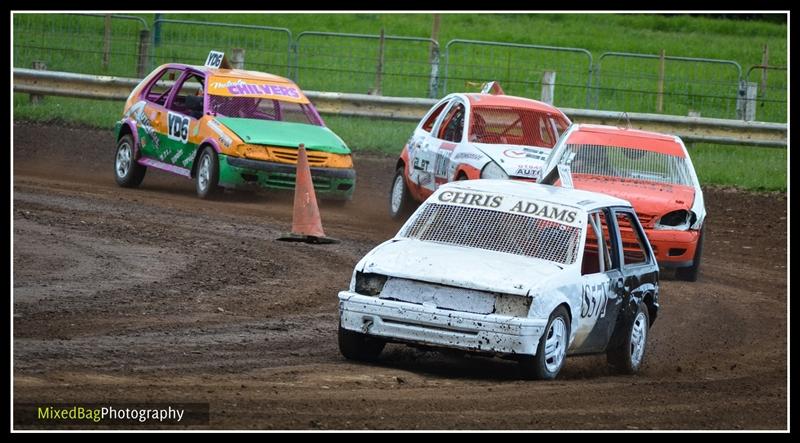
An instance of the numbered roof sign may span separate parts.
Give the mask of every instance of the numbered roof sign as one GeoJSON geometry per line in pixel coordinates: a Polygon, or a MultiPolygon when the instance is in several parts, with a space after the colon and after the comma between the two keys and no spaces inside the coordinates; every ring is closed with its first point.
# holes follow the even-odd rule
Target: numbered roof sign
{"type": "Polygon", "coordinates": [[[223,52],[215,51],[211,50],[209,53],[206,61],[204,66],[211,68],[220,68],[223,62],[224,54],[223,52]]]}

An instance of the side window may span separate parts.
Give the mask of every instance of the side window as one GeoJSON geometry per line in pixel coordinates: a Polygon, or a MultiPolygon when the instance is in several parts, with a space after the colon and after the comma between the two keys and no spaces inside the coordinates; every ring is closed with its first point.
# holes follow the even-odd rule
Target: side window
{"type": "Polygon", "coordinates": [[[542,115],[538,120],[538,125],[540,137],[542,142],[542,146],[548,147],[552,147],[555,143],[554,137],[552,135],[548,127],[546,119],[542,115]]]}
{"type": "Polygon", "coordinates": [[[169,68],[161,73],[157,80],[150,84],[149,89],[143,94],[146,100],[160,105],[164,106],[170,91],[175,81],[179,78],[182,73],[181,69],[169,68]]]}
{"type": "Polygon", "coordinates": [[[449,103],[449,101],[446,101],[439,106],[433,111],[425,122],[422,126],[422,130],[429,133],[431,132],[435,123],[437,118],[446,107],[449,103]]]}
{"type": "Polygon", "coordinates": [[[204,79],[200,75],[192,73],[181,83],[177,92],[169,107],[173,111],[188,115],[196,119],[202,118],[203,112],[203,97],[204,79]]]}
{"type": "Polygon", "coordinates": [[[635,224],[632,214],[627,212],[616,212],[616,220],[619,228],[623,246],[623,257],[624,265],[633,265],[646,262],[647,258],[646,249],[643,240],[640,235],[639,230],[634,228],[635,224]]]}
{"type": "Polygon", "coordinates": [[[442,121],[442,124],[437,138],[457,143],[461,141],[464,127],[465,107],[462,103],[457,103],[452,106],[442,121]]]}
{"type": "Polygon", "coordinates": [[[586,240],[582,265],[582,275],[585,275],[607,271],[613,268],[611,242],[605,218],[605,214],[601,211],[597,211],[588,215],[586,235],[586,240]]]}

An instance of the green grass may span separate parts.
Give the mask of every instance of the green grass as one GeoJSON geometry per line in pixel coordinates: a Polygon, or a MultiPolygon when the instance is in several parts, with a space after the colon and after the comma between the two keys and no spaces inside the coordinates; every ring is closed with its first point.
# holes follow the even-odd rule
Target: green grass
{"type": "MultiPolygon", "coordinates": [[[[787,149],[763,148],[701,144],[696,144],[688,148],[702,184],[728,186],[757,191],[787,191],[787,149]]],[[[57,97],[46,97],[40,105],[30,105],[27,94],[14,94],[14,121],[45,122],[111,129],[121,114],[124,103],[117,101],[99,101],[57,97]]],[[[416,122],[395,122],[384,120],[330,116],[323,116],[328,126],[348,143],[355,152],[377,152],[393,156],[398,155],[416,126],[416,122]]]]}
{"type": "MultiPolygon", "coordinates": [[[[579,53],[525,50],[457,44],[451,47],[446,83],[442,66],[437,95],[468,88],[467,83],[499,79],[508,93],[540,99],[542,71],[556,70],[556,106],[656,113],[657,61],[601,56],[606,51],[658,54],[663,48],[668,56],[701,57],[737,61],[746,73],[749,67],[761,63],[764,44],[769,46],[770,65],[787,65],[787,25],[777,23],[645,14],[442,14],[438,40],[443,46],[453,38],[565,47],[584,48],[592,54],[595,67],[600,62],[599,76],[596,72],[590,89],[588,59],[579,53]]],[[[345,39],[314,36],[301,37],[296,61],[290,59],[287,35],[239,29],[165,24],[161,31],[162,44],[151,51],[153,64],[174,61],[202,63],[209,49],[246,48],[246,66],[295,78],[304,89],[365,93],[376,84],[377,40],[345,39]]],[[[70,16],[18,14],[14,16],[14,66],[28,67],[34,59],[46,61],[49,69],[101,74],[135,76],[138,26],[134,21],[113,21],[111,49],[112,56],[107,65],[102,65],[103,18],[70,16]]],[[[186,19],[288,28],[296,39],[302,31],[378,34],[383,29],[387,35],[430,37],[432,14],[334,14],[300,13],[296,14],[163,14],[166,19],[186,19]]],[[[737,70],[726,64],[688,64],[671,60],[665,64],[664,113],[682,115],[695,110],[708,117],[736,118],[737,70]]],[[[425,96],[429,93],[428,43],[402,43],[386,41],[382,95],[425,96]]],[[[769,71],[765,100],[759,100],[758,121],[786,121],[787,80],[785,71],[769,71]]],[[[152,28],[154,14],[140,14],[152,28]]],[[[760,73],[756,70],[749,80],[758,82],[760,73]]]]}

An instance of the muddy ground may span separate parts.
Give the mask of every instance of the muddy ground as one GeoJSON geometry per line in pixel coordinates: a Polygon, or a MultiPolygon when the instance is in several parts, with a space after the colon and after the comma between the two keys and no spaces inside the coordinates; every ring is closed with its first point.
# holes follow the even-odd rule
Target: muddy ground
{"type": "Polygon", "coordinates": [[[699,283],[683,283],[662,275],[661,311],[651,333],[644,371],[636,377],[611,375],[602,356],[570,358],[556,382],[520,381],[515,362],[481,357],[457,357],[390,344],[377,364],[357,364],[340,357],[337,346],[337,292],[347,287],[354,264],[372,247],[393,235],[400,225],[387,217],[387,196],[394,158],[357,154],[358,184],[354,202],[343,207],[321,206],[326,233],[343,241],[337,245],[292,244],[273,241],[291,226],[291,196],[233,193],[211,203],[195,198],[193,181],[149,170],[141,189],[119,189],[113,179],[114,142],[112,132],[15,123],[13,139],[13,393],[15,402],[209,402],[211,428],[288,429],[785,429],[787,425],[787,202],[785,194],[755,194],[706,188],[708,235],[699,283]]]}

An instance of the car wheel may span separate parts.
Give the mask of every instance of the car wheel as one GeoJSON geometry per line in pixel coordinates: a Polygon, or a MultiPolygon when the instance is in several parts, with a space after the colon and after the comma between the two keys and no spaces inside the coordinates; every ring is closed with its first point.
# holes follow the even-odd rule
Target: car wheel
{"type": "Polygon", "coordinates": [[[625,374],[636,374],[640,369],[644,359],[646,348],[649,329],[649,316],[647,308],[644,302],[639,302],[635,312],[631,319],[619,333],[624,334],[618,339],[621,343],[607,351],[607,359],[610,365],[618,372],[625,374]]]}
{"type": "Polygon", "coordinates": [[[132,135],[124,135],[118,142],[115,160],[115,178],[118,185],[124,187],[138,187],[143,180],[147,168],[136,161],[134,157],[134,143],[132,135]]]}
{"type": "Polygon", "coordinates": [[[525,356],[518,361],[524,378],[530,379],[549,380],[555,379],[564,365],[570,334],[570,323],[567,311],[564,306],[559,306],[551,315],[539,343],[535,356],[525,356]]]}
{"type": "Polygon", "coordinates": [[[455,180],[456,181],[468,180],[469,179],[467,175],[465,173],[461,172],[462,173],[459,173],[455,180]]]}
{"type": "Polygon", "coordinates": [[[392,181],[392,186],[390,192],[389,206],[390,216],[394,219],[401,219],[407,217],[410,213],[413,207],[414,203],[406,184],[404,174],[404,167],[398,167],[392,181]]]}
{"type": "Polygon", "coordinates": [[[196,175],[196,185],[197,195],[204,200],[212,197],[219,192],[218,182],[219,180],[219,164],[217,155],[213,148],[207,146],[202,151],[198,161],[198,165],[196,175]]]}
{"type": "Polygon", "coordinates": [[[338,341],[340,353],[347,359],[359,361],[375,361],[384,348],[386,343],[385,341],[356,332],[345,329],[340,326],[338,332],[338,341]]]}
{"type": "Polygon", "coordinates": [[[676,278],[683,281],[696,282],[698,277],[704,238],[705,236],[705,225],[701,230],[693,260],[693,264],[688,267],[677,268],[675,274],[676,278]]]}

